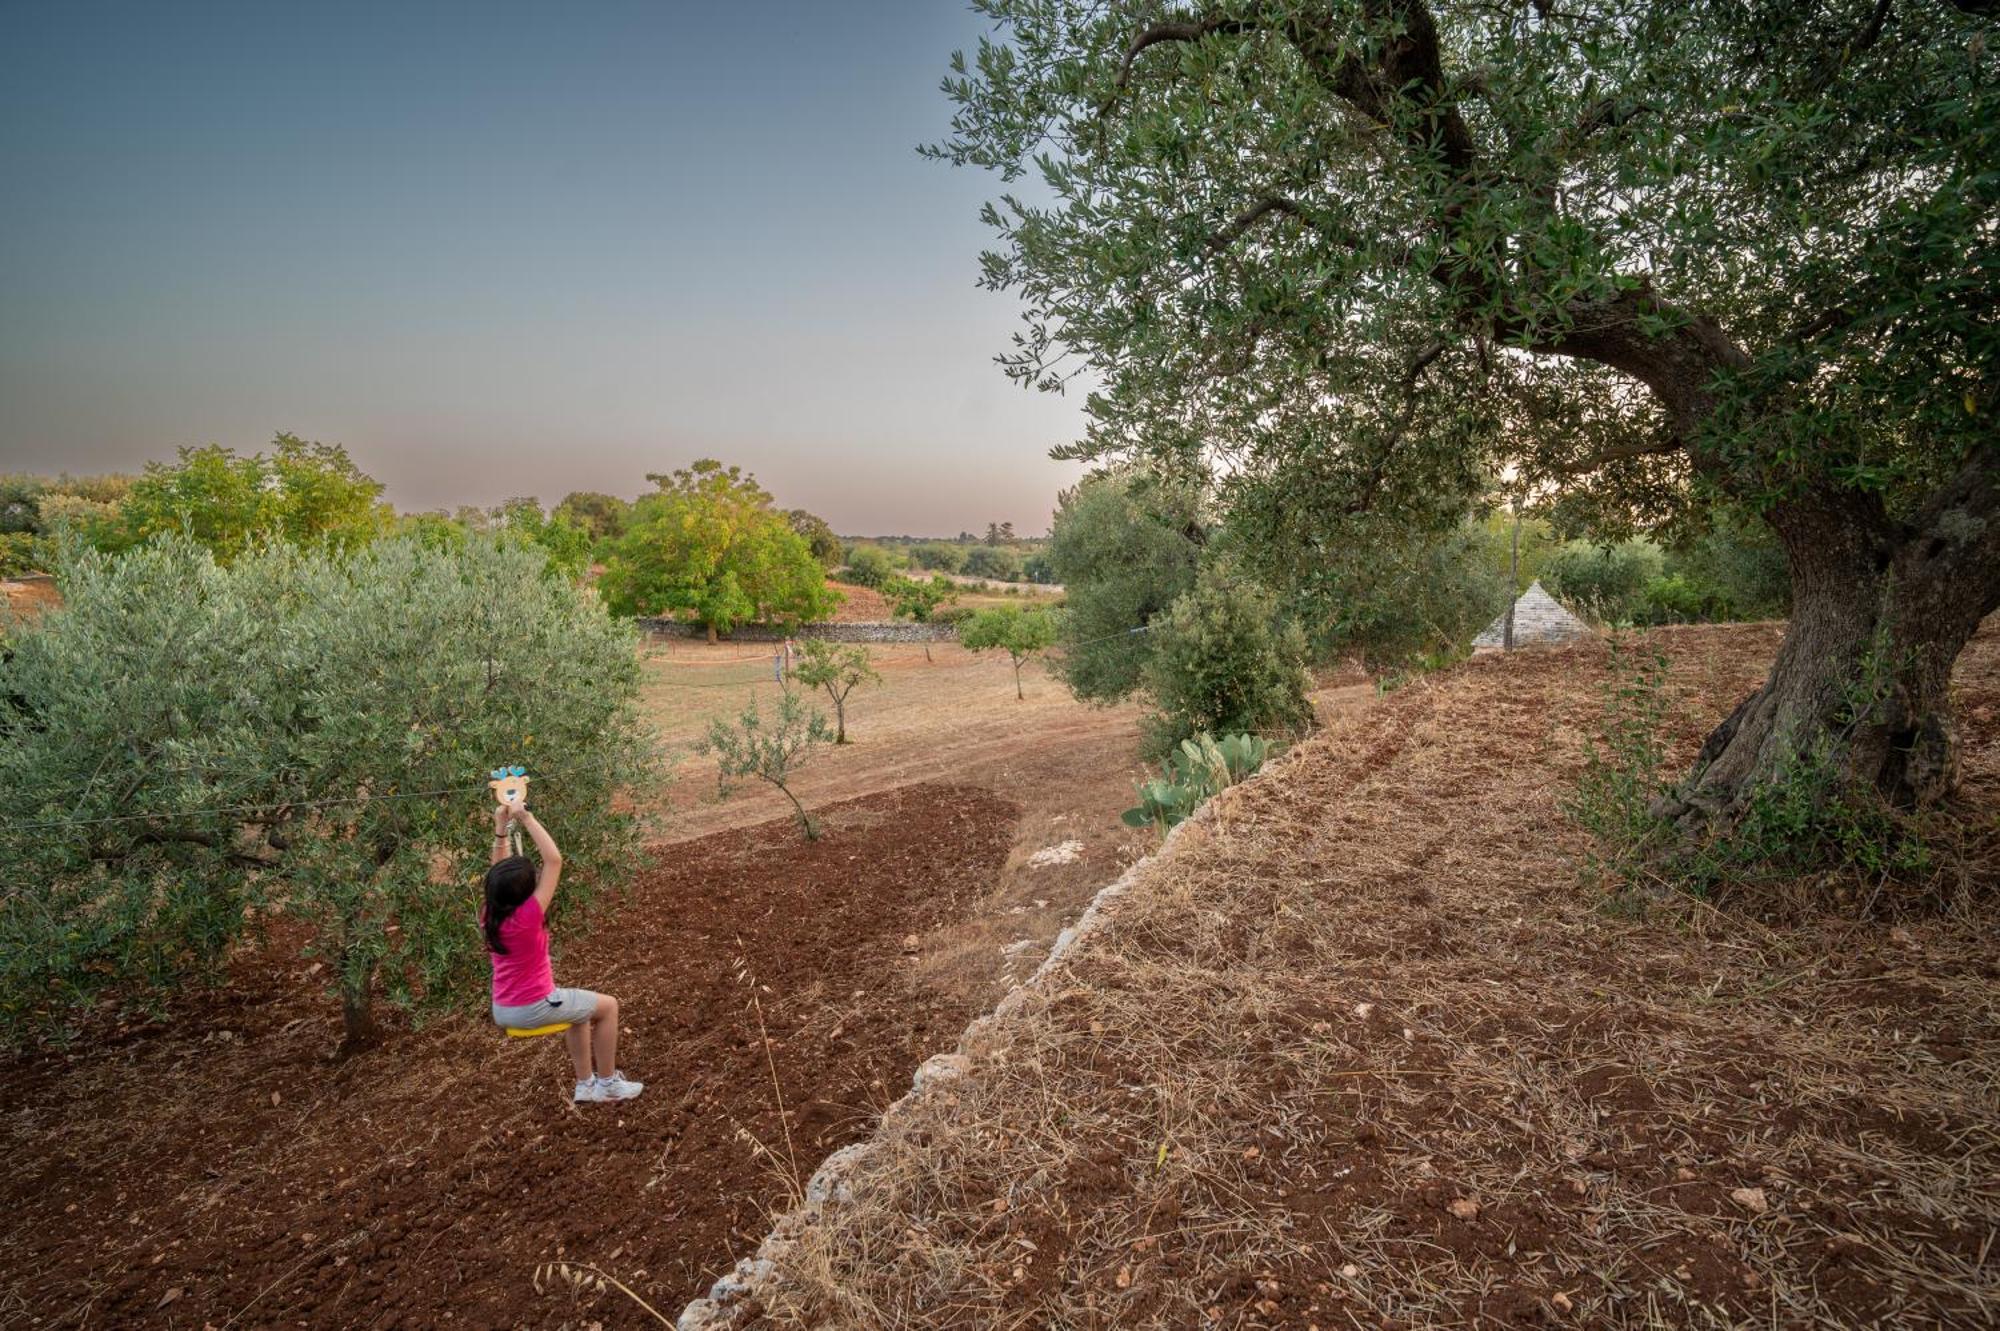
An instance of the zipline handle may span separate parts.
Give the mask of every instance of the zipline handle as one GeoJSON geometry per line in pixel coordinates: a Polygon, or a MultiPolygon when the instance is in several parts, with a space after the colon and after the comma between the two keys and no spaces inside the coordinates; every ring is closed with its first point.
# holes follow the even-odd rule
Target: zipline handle
{"type": "Polygon", "coordinates": [[[517,802],[525,803],[530,779],[523,766],[513,765],[492,769],[489,784],[497,803],[504,806],[517,802]]]}

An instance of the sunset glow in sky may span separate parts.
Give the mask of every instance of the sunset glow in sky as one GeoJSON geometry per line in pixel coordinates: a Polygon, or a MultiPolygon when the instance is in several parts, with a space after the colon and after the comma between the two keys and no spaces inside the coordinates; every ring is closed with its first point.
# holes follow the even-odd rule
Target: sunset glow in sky
{"type": "Polygon", "coordinates": [[[343,445],[408,510],[589,489],[635,495],[645,476],[709,455],[752,469],[784,506],[813,508],[845,533],[954,533],[1008,520],[1025,533],[1045,530],[1056,491],[1079,474],[1046,452],[1080,433],[1080,400],[1021,391],[992,364],[1018,322],[1015,302],[973,287],[986,234],[975,213],[1000,182],[919,159],[915,145],[944,136],[950,108],[937,88],[951,50],[976,43],[981,22],[952,0],[800,4],[228,4],[0,6],[0,471],[124,471],[206,441],[254,452],[280,430],[343,445]]]}

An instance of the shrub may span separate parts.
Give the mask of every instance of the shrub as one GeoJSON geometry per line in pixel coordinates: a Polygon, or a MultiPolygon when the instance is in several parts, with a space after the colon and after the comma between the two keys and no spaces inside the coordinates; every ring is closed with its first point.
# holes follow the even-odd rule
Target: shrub
{"type": "MultiPolygon", "coordinates": [[[[928,623],[938,621],[956,598],[956,587],[940,575],[924,581],[899,576],[888,580],[881,589],[890,603],[892,612],[897,618],[907,619],[914,623],[928,623]]],[[[927,638],[923,643],[926,661],[932,660],[930,643],[927,638]]]]}
{"type": "Polygon", "coordinates": [[[808,639],[800,644],[801,659],[792,672],[796,680],[809,689],[823,689],[836,707],[836,725],[835,744],[845,744],[845,700],[856,687],[869,682],[880,683],[880,676],[871,666],[866,649],[858,644],[840,644],[820,639],[808,639]]]}
{"type": "Polygon", "coordinates": [[[1138,784],[1139,805],[1122,813],[1123,822],[1133,827],[1155,826],[1163,835],[1169,828],[1186,819],[1210,796],[1258,771],[1265,759],[1269,743],[1258,736],[1244,734],[1228,735],[1218,740],[1204,732],[1181,742],[1168,757],[1161,776],[1138,784]]]}
{"type": "Polygon", "coordinates": [[[0,677],[0,849],[11,869],[0,887],[0,1033],[58,1032],[103,994],[152,1004],[188,981],[213,977],[255,905],[299,920],[341,999],[349,1049],[370,1038],[377,987],[395,1004],[421,1011],[467,1003],[483,991],[484,952],[467,922],[485,864],[486,770],[519,760],[535,773],[535,804],[565,845],[565,903],[575,908],[620,874],[637,846],[637,826],[611,799],[648,773],[651,750],[637,719],[639,673],[633,634],[530,551],[483,536],[442,551],[398,537],[346,556],[274,546],[248,551],[227,567],[186,538],[169,535],[118,557],[72,549],[57,562],[65,602],[16,637],[0,677]]]}
{"type": "Polygon", "coordinates": [[[40,519],[40,502],[46,488],[46,482],[36,476],[0,474],[0,535],[16,534],[35,535],[42,530],[40,519]]]}
{"type": "Polygon", "coordinates": [[[1020,580],[1023,575],[1022,558],[1018,552],[1005,546],[979,545],[968,548],[962,571],[970,576],[1013,582],[1020,580]]]}
{"type": "Polygon", "coordinates": [[[1766,523],[1729,506],[1717,512],[1707,528],[1694,537],[1668,547],[1665,561],[1668,574],[1683,579],[1700,594],[1708,617],[1735,619],[1780,619],[1789,614],[1791,594],[1789,564],[1784,550],[1766,523]]]}
{"type": "Polygon", "coordinates": [[[730,793],[734,780],[747,776],[770,783],[791,802],[805,839],[816,840],[821,830],[788,786],[793,775],[810,759],[817,746],[832,739],[823,715],[788,688],[782,693],[776,718],[766,721],[754,697],[734,722],[715,718],[700,749],[717,756],[719,783],[724,794],[730,793]]]}
{"type": "Polygon", "coordinates": [[[1142,675],[1157,712],[1144,723],[1147,756],[1161,760],[1182,741],[1200,733],[1291,731],[1307,728],[1311,719],[1303,633],[1292,623],[1281,621],[1271,592],[1226,568],[1206,569],[1195,587],[1177,599],[1164,617],[1154,620],[1152,652],[1142,675]]]}
{"type": "Polygon", "coordinates": [[[965,551],[961,546],[946,542],[927,542],[913,547],[910,552],[911,562],[919,568],[950,573],[958,572],[964,567],[965,551]]]}
{"type": "Polygon", "coordinates": [[[962,628],[959,635],[961,644],[976,653],[994,649],[1006,649],[1012,662],[1018,699],[1024,699],[1020,672],[1026,661],[1040,655],[1055,642],[1058,628],[1056,615],[1045,609],[1007,605],[977,612],[962,628]]]}
{"type": "Polygon", "coordinates": [[[961,605],[948,605],[940,608],[932,614],[932,622],[939,623],[961,628],[979,613],[974,607],[961,605]]]}
{"type": "Polygon", "coordinates": [[[1649,542],[1636,540],[1608,546],[1578,541],[1569,543],[1548,560],[1543,572],[1544,587],[1575,612],[1600,624],[1629,624],[1642,621],[1646,587],[1663,572],[1663,559],[1659,550],[1649,542]]]}
{"type": "Polygon", "coordinates": [[[846,570],[846,580],[864,587],[879,588],[894,574],[894,566],[888,554],[878,546],[857,546],[849,555],[846,570]]]}
{"type": "Polygon", "coordinates": [[[23,573],[39,571],[49,562],[49,551],[44,538],[29,532],[0,531],[0,577],[11,576],[23,573]]]}
{"type": "Polygon", "coordinates": [[[1293,604],[1314,648],[1329,656],[1353,655],[1376,665],[1397,670],[1429,668],[1430,663],[1456,659],[1469,649],[1472,638],[1506,607],[1509,593],[1504,564],[1495,569],[1482,530],[1469,524],[1441,534],[1379,532],[1357,538],[1314,570],[1302,570],[1306,593],[1293,604]]]}

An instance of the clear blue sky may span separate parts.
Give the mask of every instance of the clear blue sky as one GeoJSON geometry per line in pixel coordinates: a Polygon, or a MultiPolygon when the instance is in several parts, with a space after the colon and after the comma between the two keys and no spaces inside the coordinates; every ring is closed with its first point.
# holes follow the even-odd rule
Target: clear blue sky
{"type": "Polygon", "coordinates": [[[981,21],[953,0],[723,4],[91,3],[0,3],[0,470],[121,470],[205,441],[254,451],[280,429],[343,445],[407,510],[589,489],[636,494],[644,476],[709,454],[753,469],[786,506],[812,507],[844,532],[955,532],[1001,519],[1038,532],[1075,468],[1045,455],[1078,432],[1080,400],[1021,391],[991,363],[1017,324],[1015,302],[973,287],[985,231],[975,213],[999,182],[918,158],[914,146],[943,136],[950,108],[937,87],[951,50],[976,42],[981,21]]]}

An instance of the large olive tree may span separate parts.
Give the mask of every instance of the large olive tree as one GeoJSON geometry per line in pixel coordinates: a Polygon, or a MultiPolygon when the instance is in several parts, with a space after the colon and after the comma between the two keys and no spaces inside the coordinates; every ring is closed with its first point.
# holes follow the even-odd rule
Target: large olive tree
{"type": "Polygon", "coordinates": [[[957,115],[938,156],[1042,182],[987,211],[1003,242],[984,262],[988,285],[1021,292],[1030,313],[1010,370],[1046,386],[1082,371],[1101,381],[1076,456],[1212,469],[1233,501],[1287,508],[1330,530],[1346,515],[1442,524],[1488,476],[1507,473],[1601,530],[1673,523],[1722,496],[1757,510],[1786,548],[1795,592],[1793,622],[1768,680],[1714,733],[1668,811],[1692,831],[1723,826],[1807,745],[1898,802],[1924,802],[1951,788],[1957,767],[1946,681],[1961,646],[2000,597],[2000,452],[1994,442],[2000,210],[2000,98],[1995,92],[1994,5],[1967,0],[1743,0],[1735,4],[1594,0],[980,0],[997,32],[946,81],[957,115]]]}
{"type": "Polygon", "coordinates": [[[346,555],[273,544],[244,549],[226,566],[189,538],[172,534],[115,557],[72,548],[57,568],[64,604],[14,632],[0,663],[0,937],[0,1045],[67,1027],[103,998],[162,1000],[195,978],[214,978],[234,942],[268,913],[295,919],[341,1001],[347,1048],[373,1038],[377,995],[414,1009],[477,1005],[485,994],[485,957],[474,922],[489,845],[491,767],[522,762],[534,773],[533,802],[565,847],[568,918],[596,886],[617,882],[637,847],[637,821],[616,799],[647,780],[652,746],[639,720],[636,634],[523,543],[476,535],[443,549],[410,537],[385,539],[346,555]]]}

